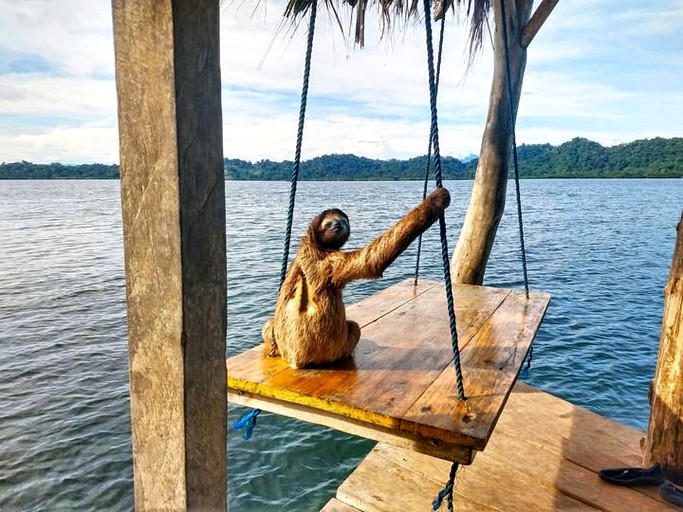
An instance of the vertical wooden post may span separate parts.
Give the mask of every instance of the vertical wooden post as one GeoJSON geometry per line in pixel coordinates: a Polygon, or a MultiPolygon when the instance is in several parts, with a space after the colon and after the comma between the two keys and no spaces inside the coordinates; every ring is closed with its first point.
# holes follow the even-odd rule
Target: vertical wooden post
{"type": "Polygon", "coordinates": [[[123,216],[128,317],[131,404],[136,508],[140,510],[161,509],[226,509],[226,371],[225,364],[226,300],[225,207],[223,170],[219,54],[219,0],[112,0],[113,10],[120,141],[121,186],[123,216]]]}
{"type": "Polygon", "coordinates": [[[665,302],[658,360],[653,389],[651,404],[651,411],[647,436],[644,447],[644,464],[648,466],[656,462],[660,463],[668,479],[678,484],[683,484],[683,213],[677,228],[677,238],[674,251],[673,261],[665,291],[665,302]]]}

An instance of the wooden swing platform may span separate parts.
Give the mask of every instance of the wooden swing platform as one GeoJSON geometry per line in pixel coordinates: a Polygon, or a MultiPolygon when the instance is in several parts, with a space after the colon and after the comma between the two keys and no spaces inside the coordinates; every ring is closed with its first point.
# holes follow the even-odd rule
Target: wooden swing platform
{"type": "Polygon", "coordinates": [[[463,464],[471,464],[476,452],[484,449],[516,380],[549,303],[549,293],[532,292],[526,299],[524,292],[480,286],[458,285],[453,287],[466,402],[458,399],[444,286],[440,283],[423,280],[415,287],[411,278],[347,308],[347,316],[361,325],[361,339],[352,358],[321,368],[291,369],[282,358],[268,358],[262,345],[228,359],[228,400],[237,404],[262,409],[463,464]]]}

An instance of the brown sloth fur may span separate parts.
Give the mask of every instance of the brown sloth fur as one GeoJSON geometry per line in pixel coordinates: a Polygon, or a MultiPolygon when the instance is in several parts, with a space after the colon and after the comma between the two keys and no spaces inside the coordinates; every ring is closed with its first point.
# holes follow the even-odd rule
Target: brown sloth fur
{"type": "Polygon", "coordinates": [[[360,327],[356,322],[347,321],[342,296],[343,287],[352,280],[380,278],[383,272],[414,240],[434,223],[449,205],[451,197],[445,188],[437,188],[423,201],[392,227],[362,249],[348,252],[339,251],[350,235],[348,217],[339,209],[326,210],[312,220],[279,293],[274,317],[265,324],[262,331],[266,351],[273,355],[280,354],[292,368],[300,368],[313,364],[324,364],[349,356],[355,348],[360,338],[360,327]]]}

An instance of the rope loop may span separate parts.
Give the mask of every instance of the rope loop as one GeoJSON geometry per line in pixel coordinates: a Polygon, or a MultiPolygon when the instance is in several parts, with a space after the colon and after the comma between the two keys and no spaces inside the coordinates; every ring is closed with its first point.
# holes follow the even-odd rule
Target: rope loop
{"type": "Polygon", "coordinates": [[[256,425],[257,418],[261,411],[260,409],[253,409],[247,413],[238,421],[232,424],[232,430],[239,430],[246,427],[245,432],[242,437],[245,440],[249,440],[252,436],[253,431],[256,425]]]}

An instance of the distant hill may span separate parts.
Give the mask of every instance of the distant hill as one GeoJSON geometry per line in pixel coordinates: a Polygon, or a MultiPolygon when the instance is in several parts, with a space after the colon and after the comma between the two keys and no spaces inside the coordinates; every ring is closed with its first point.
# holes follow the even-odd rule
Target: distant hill
{"type": "MultiPolygon", "coordinates": [[[[300,180],[401,180],[424,179],[426,168],[426,157],[416,157],[406,160],[378,160],[347,154],[341,155],[325,155],[301,163],[300,180]]],[[[293,161],[278,162],[264,160],[254,163],[236,159],[225,159],[226,178],[237,180],[289,180],[293,169],[293,161]]],[[[457,159],[450,157],[441,158],[443,179],[472,179],[477,165],[464,164],[457,159]]]]}
{"type": "MultiPolygon", "coordinates": [[[[576,138],[557,146],[547,144],[521,145],[518,150],[521,178],[564,178],[683,177],[683,138],[659,138],[639,140],[630,143],[607,147],[583,138],[576,138]]],[[[301,164],[300,180],[420,180],[424,178],[426,162],[424,156],[403,160],[378,160],[352,155],[334,155],[317,157],[301,164]]],[[[118,165],[89,164],[68,166],[61,164],[37,164],[24,161],[0,164],[0,179],[106,179],[119,177],[118,165]]],[[[229,180],[260,180],[277,181],[290,179],[293,166],[291,161],[276,162],[269,160],[262,160],[254,163],[243,160],[225,158],[224,163],[225,177],[229,180]]],[[[464,162],[452,157],[443,157],[442,162],[443,177],[448,180],[472,179],[476,169],[477,157],[464,162]]]]}
{"type": "Polygon", "coordinates": [[[43,164],[36,164],[24,161],[10,163],[4,163],[0,164],[0,179],[10,179],[14,180],[31,179],[119,179],[119,174],[118,165],[93,164],[69,165],[64,165],[59,163],[43,164]]]}
{"type": "Polygon", "coordinates": [[[537,177],[550,178],[619,177],[683,177],[683,138],[658,138],[642,140],[610,147],[604,147],[597,143],[583,138],[575,138],[556,147],[548,144],[538,145],[523,145],[518,150],[521,176],[530,178],[537,177]]]}

